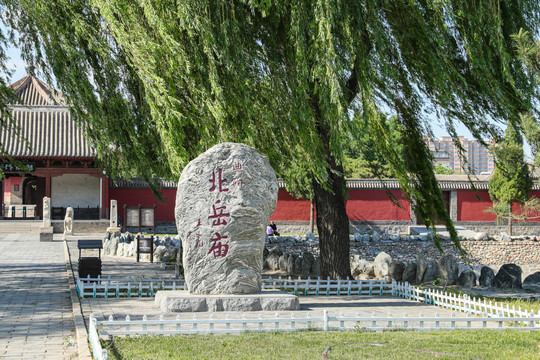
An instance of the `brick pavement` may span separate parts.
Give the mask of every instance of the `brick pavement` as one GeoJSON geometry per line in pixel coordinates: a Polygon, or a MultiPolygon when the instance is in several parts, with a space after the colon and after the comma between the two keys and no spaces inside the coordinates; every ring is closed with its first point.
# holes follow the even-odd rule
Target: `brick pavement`
{"type": "Polygon", "coordinates": [[[63,246],[59,236],[55,236],[54,242],[40,242],[37,234],[0,234],[0,359],[67,359],[76,358],[77,350],[71,303],[69,296],[63,246]]]}

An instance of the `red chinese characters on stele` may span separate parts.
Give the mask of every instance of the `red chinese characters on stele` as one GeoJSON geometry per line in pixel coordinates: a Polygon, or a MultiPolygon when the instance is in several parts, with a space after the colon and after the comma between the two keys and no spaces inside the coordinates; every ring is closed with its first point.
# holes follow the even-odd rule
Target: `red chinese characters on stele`
{"type": "MultiPolygon", "coordinates": [[[[231,213],[227,212],[227,207],[221,200],[217,200],[212,206],[212,210],[208,218],[211,221],[212,227],[219,227],[227,225],[228,223],[227,219],[231,217],[231,213]]],[[[227,256],[229,249],[229,245],[224,242],[228,237],[220,233],[221,229],[216,229],[214,236],[210,239],[211,245],[208,254],[213,254],[214,258],[224,258],[227,256]]],[[[215,192],[224,193],[229,192],[229,188],[225,187],[228,179],[224,177],[223,169],[221,167],[216,171],[212,171],[212,175],[209,181],[211,185],[208,192],[215,192]]],[[[243,167],[240,162],[235,162],[233,168],[235,172],[243,167]]],[[[232,185],[242,186],[241,179],[235,178],[232,185]]],[[[200,219],[198,224],[200,226],[200,219]]]]}

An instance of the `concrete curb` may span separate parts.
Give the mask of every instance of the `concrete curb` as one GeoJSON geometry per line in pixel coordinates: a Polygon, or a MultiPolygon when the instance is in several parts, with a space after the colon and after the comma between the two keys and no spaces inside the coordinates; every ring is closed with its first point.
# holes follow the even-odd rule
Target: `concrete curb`
{"type": "Polygon", "coordinates": [[[78,350],[78,359],[86,359],[90,360],[93,359],[89,346],[88,339],[88,334],[84,319],[78,294],[76,289],[75,280],[73,274],[73,269],[68,247],[67,240],[63,240],[64,246],[65,263],[71,301],[72,305],[73,317],[76,331],[78,350]]]}

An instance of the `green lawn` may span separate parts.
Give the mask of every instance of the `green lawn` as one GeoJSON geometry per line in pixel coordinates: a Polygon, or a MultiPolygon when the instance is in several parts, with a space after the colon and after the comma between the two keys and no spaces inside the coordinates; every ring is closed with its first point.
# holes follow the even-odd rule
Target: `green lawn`
{"type": "Polygon", "coordinates": [[[103,344],[109,351],[109,359],[323,359],[322,355],[328,347],[333,346],[326,353],[328,359],[450,359],[462,358],[471,359],[540,359],[540,331],[530,332],[511,330],[498,331],[490,330],[461,330],[457,331],[422,332],[400,331],[376,332],[343,332],[301,331],[290,333],[247,333],[232,335],[187,335],[165,336],[146,336],[127,338],[118,337],[103,344]]]}

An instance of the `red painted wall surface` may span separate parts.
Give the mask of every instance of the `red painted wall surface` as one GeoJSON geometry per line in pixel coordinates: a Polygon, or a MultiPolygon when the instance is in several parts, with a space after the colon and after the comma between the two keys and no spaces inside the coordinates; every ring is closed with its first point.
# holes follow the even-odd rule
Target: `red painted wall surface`
{"type": "Polygon", "coordinates": [[[275,210],[270,219],[272,221],[310,221],[310,202],[306,200],[300,200],[296,199],[291,195],[284,189],[279,189],[278,196],[278,202],[275,210]]]}
{"type": "Polygon", "coordinates": [[[385,190],[349,190],[346,205],[346,209],[350,220],[377,221],[391,220],[410,221],[410,205],[407,199],[403,198],[401,190],[393,190],[391,191],[398,201],[401,207],[393,204],[389,198],[385,190]]]}
{"type": "Polygon", "coordinates": [[[487,213],[484,210],[493,206],[487,191],[459,190],[457,192],[457,221],[495,221],[496,219],[495,214],[487,213]],[[480,200],[477,198],[480,197],[480,200]]]}
{"type": "Polygon", "coordinates": [[[164,199],[164,202],[160,202],[153,194],[151,190],[147,189],[117,189],[109,188],[109,200],[117,200],[119,214],[123,222],[125,221],[123,207],[125,203],[128,206],[137,206],[140,204],[147,207],[157,205],[156,212],[156,221],[175,221],[174,210],[176,198],[176,189],[164,189],[160,191],[164,199]]]}

